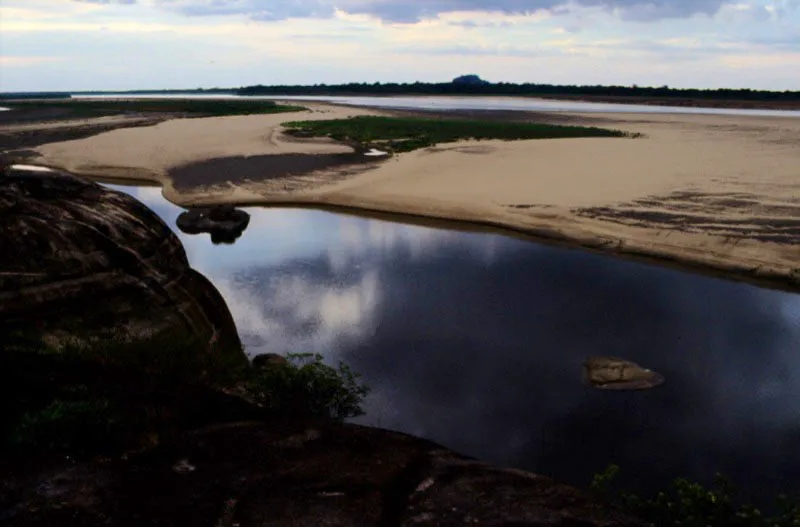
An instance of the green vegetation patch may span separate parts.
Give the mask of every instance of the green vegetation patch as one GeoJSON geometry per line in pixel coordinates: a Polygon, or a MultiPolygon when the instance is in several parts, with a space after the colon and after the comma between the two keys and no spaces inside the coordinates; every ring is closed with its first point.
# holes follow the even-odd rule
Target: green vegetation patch
{"type": "Polygon", "coordinates": [[[631,137],[631,134],[621,131],[590,127],[527,123],[470,120],[403,118],[372,116],[360,116],[347,119],[289,122],[284,124],[290,134],[299,137],[327,137],[366,148],[373,147],[397,153],[410,151],[433,146],[437,144],[469,139],[480,140],[494,139],[505,140],[520,140],[587,137],[631,137]]]}
{"type": "Polygon", "coordinates": [[[246,383],[245,388],[250,399],[269,411],[271,415],[305,417],[340,421],[365,414],[361,405],[370,389],[359,381],[360,375],[356,374],[346,365],[340,362],[338,368],[324,364],[322,355],[316,354],[302,353],[286,355],[287,363],[266,368],[257,373],[246,383]]]}
{"type": "Polygon", "coordinates": [[[214,99],[105,99],[81,100],[77,99],[55,100],[29,100],[4,102],[5,106],[14,109],[60,108],[70,110],[77,115],[88,116],[127,113],[170,113],[185,114],[190,117],[200,117],[234,115],[269,114],[304,111],[304,107],[285,105],[279,105],[273,101],[262,100],[214,99]]]}
{"type": "Polygon", "coordinates": [[[614,484],[619,472],[619,466],[611,464],[604,472],[595,475],[591,484],[591,489],[598,498],[624,509],[655,526],[662,527],[795,527],[800,526],[800,502],[797,497],[783,495],[776,497],[776,511],[772,514],[766,514],[751,504],[736,504],[736,491],[728,480],[718,475],[713,487],[708,488],[698,483],[679,478],[672,482],[671,486],[653,496],[644,497],[615,489],[614,484]]]}
{"type": "Polygon", "coordinates": [[[57,349],[31,334],[4,335],[0,342],[0,463],[40,456],[69,456],[90,458],[96,455],[116,455],[126,450],[142,448],[181,436],[184,431],[219,423],[280,417],[291,418],[311,418],[340,421],[363,414],[362,404],[369,390],[352,370],[342,363],[335,367],[324,364],[322,355],[290,354],[279,364],[267,368],[250,366],[249,361],[208,352],[202,342],[185,334],[157,335],[145,338],[135,338],[120,331],[111,331],[107,335],[86,337],[64,342],[57,349]]]}

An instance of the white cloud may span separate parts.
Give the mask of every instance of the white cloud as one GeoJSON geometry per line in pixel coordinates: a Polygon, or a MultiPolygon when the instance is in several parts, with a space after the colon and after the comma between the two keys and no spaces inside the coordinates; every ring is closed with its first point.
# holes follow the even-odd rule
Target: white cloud
{"type": "Polygon", "coordinates": [[[256,84],[445,81],[469,71],[495,81],[582,84],[630,84],[687,87],[735,87],[798,89],[797,79],[787,68],[795,63],[792,53],[800,50],[800,11],[797,0],[696,1],[650,0],[583,0],[565,3],[560,0],[479,2],[475,0],[394,1],[304,0],[265,2],[250,0],[174,1],[142,0],[134,4],[115,2],[80,2],[68,0],[5,0],[0,8],[3,28],[0,40],[5,69],[0,79],[0,91],[228,87],[256,84]]]}

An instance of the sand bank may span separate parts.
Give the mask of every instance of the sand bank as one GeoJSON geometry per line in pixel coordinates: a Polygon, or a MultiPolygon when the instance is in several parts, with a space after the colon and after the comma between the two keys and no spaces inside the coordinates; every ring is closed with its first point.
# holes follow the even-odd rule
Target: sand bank
{"type": "Polygon", "coordinates": [[[86,175],[137,177],[163,182],[166,197],[177,204],[241,203],[292,203],[340,206],[500,225],[541,237],[589,248],[704,266],[745,277],[775,280],[800,289],[800,118],[695,115],[613,114],[570,115],[576,121],[646,134],[638,139],[602,138],[499,142],[462,142],[409,153],[355,171],[323,166],[286,184],[286,178],[270,176],[268,162],[243,180],[230,173],[226,183],[193,176],[202,172],[178,169],[215,158],[248,158],[290,154],[347,155],[352,149],[328,141],[292,140],[281,135],[279,123],[299,118],[332,118],[376,112],[315,104],[312,113],[174,120],[153,127],[120,130],[81,140],[38,147],[39,163],[86,175]],[[181,178],[177,192],[169,173],[181,178]]]}
{"type": "Polygon", "coordinates": [[[89,177],[138,179],[157,182],[164,185],[166,198],[182,203],[186,200],[173,189],[169,173],[187,165],[217,159],[271,155],[311,154],[320,155],[353,154],[353,148],[327,139],[296,140],[281,133],[281,123],[293,120],[331,119],[376,113],[368,110],[322,105],[305,105],[311,111],[260,115],[173,119],[148,127],[118,129],[83,139],[47,144],[35,149],[32,161],[89,177]]]}

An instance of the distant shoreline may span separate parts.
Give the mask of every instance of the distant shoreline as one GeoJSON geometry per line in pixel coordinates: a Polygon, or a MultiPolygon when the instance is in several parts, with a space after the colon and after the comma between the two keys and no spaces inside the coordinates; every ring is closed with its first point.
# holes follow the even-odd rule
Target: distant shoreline
{"type": "Polygon", "coordinates": [[[730,109],[757,110],[800,111],[800,100],[788,101],[686,98],[662,97],[567,95],[518,95],[470,94],[466,93],[458,94],[430,94],[408,93],[387,94],[371,93],[346,93],[310,94],[299,94],[263,95],[278,100],[283,96],[358,97],[392,98],[409,97],[462,97],[469,98],[488,97],[504,99],[537,99],[559,101],[616,104],[653,106],[666,107],[689,108],[730,109]]]}
{"type": "MultiPolygon", "coordinates": [[[[161,91],[145,92],[141,91],[121,92],[89,92],[66,94],[75,97],[154,97],[206,96],[210,98],[219,97],[260,97],[279,100],[283,97],[364,97],[387,98],[410,97],[478,97],[538,99],[560,101],[687,108],[800,111],[800,95],[795,99],[782,100],[661,96],[538,94],[529,94],[457,93],[434,93],[430,94],[415,92],[381,93],[377,92],[335,91],[324,93],[312,91],[305,92],[301,91],[286,93],[268,93],[248,95],[239,95],[236,90],[224,92],[188,91],[161,91]]],[[[0,94],[0,106],[11,104],[16,100],[44,100],[27,98],[11,99],[0,94]]]]}

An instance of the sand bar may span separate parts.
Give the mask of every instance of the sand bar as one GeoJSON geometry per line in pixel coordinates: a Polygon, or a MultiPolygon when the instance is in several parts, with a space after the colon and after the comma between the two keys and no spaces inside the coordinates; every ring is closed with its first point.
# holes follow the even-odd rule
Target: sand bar
{"type": "Polygon", "coordinates": [[[142,178],[163,183],[166,198],[180,205],[220,203],[310,204],[409,214],[503,226],[547,239],[622,254],[637,255],[719,270],[739,276],[775,280],[800,290],[800,118],[657,114],[571,114],[575,121],[646,134],[638,139],[602,138],[517,141],[461,142],[408,153],[342,174],[341,167],[322,167],[286,184],[286,178],[269,176],[269,155],[348,155],[353,149],[330,141],[292,139],[283,135],[279,124],[288,120],[336,118],[378,112],[371,110],[314,104],[311,113],[173,120],[152,127],[118,130],[85,139],[40,146],[36,162],[89,176],[142,178]],[[259,158],[263,164],[263,178],[251,168],[245,181],[230,173],[226,182],[191,180],[193,172],[179,169],[205,160],[259,158]],[[180,191],[171,181],[180,173],[180,191]]]}

